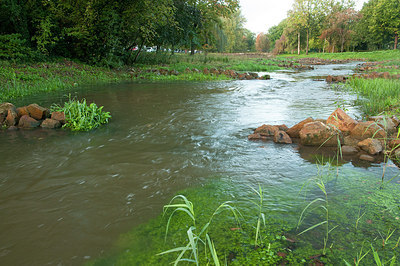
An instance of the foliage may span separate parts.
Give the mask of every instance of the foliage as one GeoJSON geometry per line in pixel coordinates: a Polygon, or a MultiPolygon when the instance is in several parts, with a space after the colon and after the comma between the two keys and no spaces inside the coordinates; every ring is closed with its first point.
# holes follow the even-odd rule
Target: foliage
{"type": "Polygon", "coordinates": [[[104,106],[98,107],[95,103],[91,103],[88,106],[85,99],[80,100],[82,101],[71,99],[71,95],[69,99],[63,106],[57,105],[56,104],[52,105],[51,110],[52,112],[56,111],[60,112],[64,112],[66,119],[66,124],[63,125],[63,128],[69,128],[73,131],[89,131],[98,127],[103,124],[106,124],[111,117],[110,113],[102,110],[104,106]]]}
{"type": "Polygon", "coordinates": [[[5,60],[3,59],[10,60],[28,60],[30,56],[31,58],[32,56],[32,51],[26,44],[26,40],[22,39],[22,38],[21,34],[9,34],[7,35],[0,35],[0,59],[5,60]]]}
{"type": "Polygon", "coordinates": [[[256,42],[255,41],[256,50],[259,52],[269,52],[270,48],[270,41],[268,35],[264,34],[265,33],[261,33],[257,35],[256,42]]]}

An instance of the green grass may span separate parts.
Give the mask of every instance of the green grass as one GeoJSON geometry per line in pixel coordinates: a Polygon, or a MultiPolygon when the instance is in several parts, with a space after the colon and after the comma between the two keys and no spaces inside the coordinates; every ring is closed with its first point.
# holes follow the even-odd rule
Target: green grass
{"type": "Polygon", "coordinates": [[[111,71],[104,68],[94,67],[69,61],[64,61],[49,63],[23,64],[10,63],[9,61],[0,61],[0,102],[11,101],[15,99],[40,93],[68,89],[82,84],[105,83],[129,79],[129,75],[123,72],[111,71]]]}
{"type": "Polygon", "coordinates": [[[376,115],[382,112],[393,113],[400,113],[400,80],[394,79],[370,79],[354,78],[346,81],[346,87],[355,92],[361,96],[356,102],[357,105],[361,106],[363,112],[365,116],[371,116],[376,115]]]}

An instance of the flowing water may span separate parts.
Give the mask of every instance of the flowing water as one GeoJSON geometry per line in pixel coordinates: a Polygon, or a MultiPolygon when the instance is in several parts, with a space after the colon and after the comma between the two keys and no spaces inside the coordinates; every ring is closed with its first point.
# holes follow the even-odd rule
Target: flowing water
{"type": "MultiPolygon", "coordinates": [[[[120,235],[133,227],[159,215],[163,206],[179,190],[200,185],[215,177],[222,177],[230,180],[232,186],[239,187],[259,183],[277,187],[288,194],[298,192],[299,188],[294,182],[308,179],[315,171],[315,167],[308,153],[298,149],[296,145],[280,145],[269,142],[251,142],[246,139],[253,129],[263,124],[285,124],[290,126],[310,116],[317,118],[327,118],[342,99],[351,101],[355,96],[333,89],[319,78],[328,75],[351,74],[355,64],[336,65],[316,66],[315,70],[296,72],[283,71],[271,74],[272,79],[268,80],[186,83],[129,83],[87,87],[77,91],[76,95],[105,106],[105,111],[110,111],[113,117],[109,124],[89,133],[75,133],[62,130],[51,131],[39,130],[0,131],[0,265],[76,265],[99,256],[108,250],[120,235]]],[[[45,106],[62,101],[62,94],[51,94],[20,102],[25,104],[34,101],[45,106]]],[[[381,172],[381,165],[362,164],[358,171],[381,172]]],[[[289,196],[287,202],[276,203],[272,208],[283,211],[291,202],[289,196]]],[[[351,115],[359,115],[359,109],[347,106],[351,115]]],[[[350,162],[342,167],[355,168],[350,162]]]]}

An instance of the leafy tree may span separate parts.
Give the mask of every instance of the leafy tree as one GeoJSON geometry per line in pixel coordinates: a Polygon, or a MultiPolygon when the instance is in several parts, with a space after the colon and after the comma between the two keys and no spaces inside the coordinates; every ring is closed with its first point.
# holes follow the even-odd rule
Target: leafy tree
{"type": "Polygon", "coordinates": [[[257,35],[255,46],[256,46],[256,50],[259,52],[268,52],[270,49],[270,41],[268,35],[264,34],[265,33],[261,33],[257,35]]]}

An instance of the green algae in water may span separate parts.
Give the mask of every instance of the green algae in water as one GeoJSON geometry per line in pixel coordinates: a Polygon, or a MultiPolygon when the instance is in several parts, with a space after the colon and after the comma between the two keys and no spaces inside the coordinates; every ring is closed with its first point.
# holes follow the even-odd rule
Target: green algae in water
{"type": "MultiPolygon", "coordinates": [[[[304,221],[304,227],[296,229],[298,219],[305,206],[314,199],[321,196],[321,191],[311,182],[305,184],[298,182],[299,191],[297,195],[286,195],[277,188],[263,186],[266,197],[262,210],[265,215],[265,226],[261,226],[262,245],[254,246],[255,232],[259,211],[252,201],[257,201],[257,197],[251,189],[244,190],[226,179],[215,180],[200,188],[187,189],[178,193],[184,195],[193,202],[195,211],[198,215],[196,223],[201,225],[207,222],[210,216],[223,201],[232,201],[242,215],[239,226],[232,215],[226,213],[215,217],[209,232],[210,237],[214,243],[222,264],[233,265],[276,265],[283,262],[291,265],[317,263],[322,262],[328,265],[344,265],[345,261],[353,264],[359,254],[366,254],[361,261],[361,265],[375,265],[375,260],[371,247],[371,243],[382,261],[388,262],[400,253],[399,241],[400,237],[400,201],[399,184],[386,182],[384,187],[377,176],[367,173],[361,173],[354,169],[340,168],[339,172],[335,169],[330,170],[326,165],[322,177],[325,184],[329,202],[329,220],[331,227],[338,226],[330,234],[325,257],[323,254],[323,240],[326,233],[322,227],[313,229],[301,235],[299,233],[311,225],[323,221],[325,212],[320,208],[310,209],[304,221]],[[274,207],[278,202],[287,207],[286,212],[274,207]],[[295,197],[298,202],[287,204],[286,198],[292,201],[295,197]]],[[[90,265],[166,265],[176,260],[176,254],[157,256],[158,253],[187,244],[186,232],[191,224],[187,215],[177,214],[171,223],[166,242],[164,241],[167,217],[161,216],[135,228],[129,233],[122,235],[117,245],[117,252],[107,257],[91,262],[90,265]]],[[[199,264],[204,265],[211,262],[204,259],[199,264]]]]}

